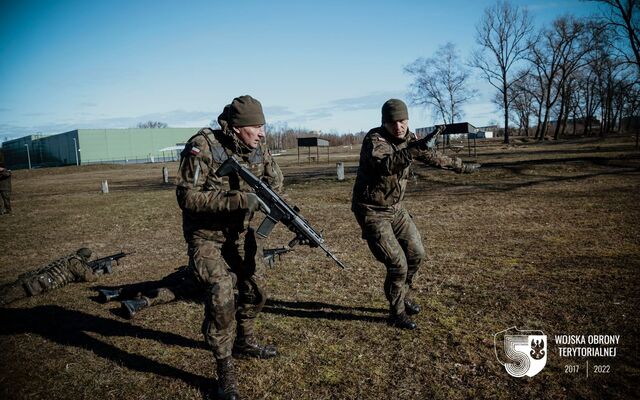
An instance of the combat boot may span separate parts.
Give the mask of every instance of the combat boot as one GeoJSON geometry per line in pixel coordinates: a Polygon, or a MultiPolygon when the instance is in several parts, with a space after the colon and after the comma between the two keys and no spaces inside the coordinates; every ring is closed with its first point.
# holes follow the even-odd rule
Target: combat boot
{"type": "Polygon", "coordinates": [[[121,289],[99,289],[98,292],[99,292],[98,299],[100,302],[105,303],[112,301],[119,300],[120,295],[121,293],[121,289]]]}
{"type": "Polygon", "coordinates": [[[238,391],[235,371],[233,357],[226,357],[226,358],[217,360],[218,397],[221,399],[228,400],[236,400],[240,399],[238,391]]]}
{"type": "Polygon", "coordinates": [[[410,319],[406,312],[404,312],[397,315],[391,315],[389,319],[389,325],[402,329],[412,330],[417,328],[416,323],[410,319]]]}
{"type": "Polygon", "coordinates": [[[414,315],[418,314],[421,310],[421,309],[420,305],[414,302],[413,300],[409,299],[405,299],[404,303],[405,307],[405,311],[407,315],[414,315]]]}
{"type": "Polygon", "coordinates": [[[138,299],[124,300],[121,304],[122,310],[127,318],[128,319],[132,319],[137,312],[149,306],[149,302],[145,297],[138,299]]]}
{"type": "Polygon", "coordinates": [[[237,358],[253,358],[266,359],[275,357],[278,355],[277,348],[273,345],[260,345],[253,336],[240,336],[234,341],[233,352],[233,356],[237,358]]]}

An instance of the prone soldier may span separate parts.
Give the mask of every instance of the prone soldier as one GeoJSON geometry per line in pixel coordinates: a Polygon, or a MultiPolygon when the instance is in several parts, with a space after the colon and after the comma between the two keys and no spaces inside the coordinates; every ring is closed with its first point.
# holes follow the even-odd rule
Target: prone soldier
{"type": "Polygon", "coordinates": [[[56,260],[39,269],[22,274],[15,282],[0,286],[0,304],[7,304],[22,298],[39,295],[64,286],[72,282],[92,282],[96,280],[98,276],[103,271],[96,271],[88,264],[92,253],[90,249],[86,248],[80,248],[76,252],[56,260]]]}
{"type": "Polygon", "coordinates": [[[479,168],[479,164],[465,164],[458,158],[454,158],[435,152],[429,136],[419,140],[408,128],[408,110],[405,103],[397,99],[389,99],[382,107],[382,125],[369,131],[363,141],[357,175],[352,197],[352,210],[362,230],[362,234],[375,258],[386,266],[387,272],[384,284],[384,292],[390,306],[389,324],[402,329],[415,329],[417,324],[408,316],[420,313],[420,306],[408,297],[408,292],[425,254],[420,234],[402,202],[405,192],[410,167],[414,159],[435,167],[452,170],[458,173],[471,173],[479,168]]]}

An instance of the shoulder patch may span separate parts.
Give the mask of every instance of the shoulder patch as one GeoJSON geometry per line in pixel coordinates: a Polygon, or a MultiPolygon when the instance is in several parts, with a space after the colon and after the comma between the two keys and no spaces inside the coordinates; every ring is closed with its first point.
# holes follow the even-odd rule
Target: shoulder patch
{"type": "Polygon", "coordinates": [[[190,150],[190,153],[193,155],[197,156],[201,151],[201,150],[194,146],[192,146],[190,150]]]}

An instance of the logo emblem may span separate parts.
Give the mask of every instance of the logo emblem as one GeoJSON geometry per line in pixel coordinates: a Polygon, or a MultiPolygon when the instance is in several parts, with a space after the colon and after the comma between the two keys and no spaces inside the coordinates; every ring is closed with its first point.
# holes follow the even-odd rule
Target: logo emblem
{"type": "Polygon", "coordinates": [[[546,365],[548,349],[548,344],[547,337],[541,330],[519,330],[515,327],[512,327],[494,334],[494,343],[496,356],[498,360],[505,368],[508,374],[515,377],[527,376],[532,377],[539,373],[546,365]]]}

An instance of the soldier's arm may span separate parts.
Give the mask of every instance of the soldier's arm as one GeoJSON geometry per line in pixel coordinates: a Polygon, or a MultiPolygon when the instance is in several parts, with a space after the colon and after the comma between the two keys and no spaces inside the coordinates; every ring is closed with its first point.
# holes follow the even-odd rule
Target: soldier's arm
{"type": "Polygon", "coordinates": [[[263,175],[262,180],[269,184],[276,192],[281,193],[284,188],[283,184],[284,180],[283,174],[279,166],[267,148],[264,153],[265,155],[265,159],[263,175]]]}
{"type": "Polygon", "coordinates": [[[413,150],[415,149],[406,148],[396,151],[393,148],[387,140],[381,137],[373,137],[370,142],[362,144],[366,146],[366,153],[368,157],[373,164],[376,171],[382,175],[392,175],[398,173],[411,164],[413,157],[418,154],[413,150]]]}
{"type": "Polygon", "coordinates": [[[75,278],[76,281],[81,282],[92,282],[96,281],[98,277],[96,272],[86,263],[74,257],[69,260],[69,269],[75,278]]]}
{"type": "Polygon", "coordinates": [[[213,160],[206,140],[202,137],[198,137],[187,144],[181,155],[181,162],[178,173],[177,194],[178,203],[181,209],[196,213],[212,213],[229,212],[245,208],[247,203],[246,194],[240,191],[228,191],[222,190],[222,179],[214,174],[218,166],[213,160]]]}
{"type": "Polygon", "coordinates": [[[479,164],[467,163],[465,164],[459,157],[450,157],[433,149],[430,150],[424,151],[416,158],[420,161],[431,166],[443,169],[452,170],[458,173],[470,173],[474,172],[479,168],[479,164]]]}

